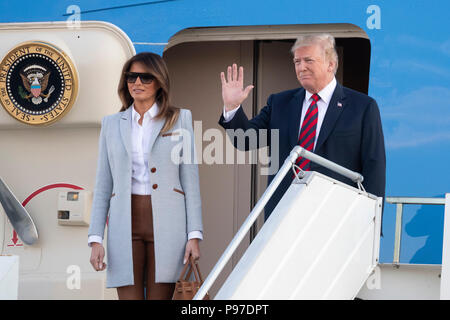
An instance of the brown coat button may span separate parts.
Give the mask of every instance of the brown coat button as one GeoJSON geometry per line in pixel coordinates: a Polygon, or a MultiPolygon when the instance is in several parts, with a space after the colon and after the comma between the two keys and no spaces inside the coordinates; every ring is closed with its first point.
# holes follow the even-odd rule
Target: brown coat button
{"type": "Polygon", "coordinates": [[[152,174],[153,173],[156,172],[156,168],[154,167],[152,168],[151,169],[152,174]]]}
{"type": "Polygon", "coordinates": [[[158,185],[156,184],[154,184],[153,187],[153,189],[157,189],[158,185]]]}

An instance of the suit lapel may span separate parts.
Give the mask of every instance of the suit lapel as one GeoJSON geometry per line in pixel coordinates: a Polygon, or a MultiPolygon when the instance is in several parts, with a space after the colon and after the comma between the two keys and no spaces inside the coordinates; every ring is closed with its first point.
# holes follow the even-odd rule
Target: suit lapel
{"type": "Polygon", "coordinates": [[[131,137],[131,108],[133,107],[130,107],[124,111],[120,120],[120,129],[122,140],[129,157],[131,158],[131,142],[132,144],[131,137]]]}
{"type": "Polygon", "coordinates": [[[345,106],[345,96],[343,91],[343,87],[337,82],[336,87],[329,104],[321,127],[317,142],[315,148],[315,152],[317,152],[326,140],[335,126],[336,122],[341,114],[345,106]]]}
{"type": "Polygon", "coordinates": [[[286,114],[289,118],[289,137],[290,141],[291,149],[297,144],[298,140],[300,124],[301,116],[302,111],[303,101],[305,97],[305,91],[302,87],[293,97],[289,103],[288,107],[288,111],[286,114]]]}

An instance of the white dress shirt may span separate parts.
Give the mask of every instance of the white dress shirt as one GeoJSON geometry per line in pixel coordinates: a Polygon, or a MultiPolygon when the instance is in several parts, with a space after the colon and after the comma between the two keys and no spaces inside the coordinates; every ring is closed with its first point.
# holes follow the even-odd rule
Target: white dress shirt
{"type": "MultiPolygon", "coordinates": [[[[131,128],[132,142],[132,194],[143,195],[151,195],[152,191],[148,164],[149,156],[149,151],[147,147],[149,143],[149,137],[154,129],[153,122],[153,118],[159,113],[159,107],[155,102],[149,110],[144,113],[142,124],[139,124],[140,114],[135,110],[134,105],[131,106],[132,110],[132,124],[131,128]]],[[[201,240],[203,239],[201,231],[191,231],[188,235],[188,240],[196,238],[201,240]]],[[[95,235],[91,235],[87,240],[90,247],[92,242],[102,243],[102,237],[95,235]]]]}
{"type": "Polygon", "coordinates": [[[132,194],[143,195],[151,195],[152,191],[150,181],[150,177],[148,165],[149,155],[149,151],[147,147],[149,143],[149,138],[153,129],[153,118],[158,114],[159,108],[155,102],[150,109],[144,113],[142,125],[138,124],[141,117],[139,113],[135,109],[133,104],[132,109],[132,124],[131,128],[132,142],[132,194]]]}
{"type": "MultiPolygon", "coordinates": [[[[323,121],[329,104],[337,84],[337,80],[333,77],[332,81],[319,92],[317,93],[321,99],[317,102],[318,112],[318,120],[316,130],[316,135],[314,145],[314,149],[316,144],[323,121]]],[[[305,90],[305,99],[304,99],[299,127],[298,134],[300,134],[301,126],[305,117],[307,111],[312,101],[313,101],[311,97],[314,93],[305,90]]],[[[224,105],[223,114],[224,118],[224,122],[228,122],[232,120],[234,116],[237,111],[241,106],[233,110],[227,112],[224,105]]]]}

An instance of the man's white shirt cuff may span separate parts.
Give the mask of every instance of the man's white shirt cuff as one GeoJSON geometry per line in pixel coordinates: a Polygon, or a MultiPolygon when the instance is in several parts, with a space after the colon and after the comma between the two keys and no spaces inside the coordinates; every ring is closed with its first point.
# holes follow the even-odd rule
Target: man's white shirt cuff
{"type": "Polygon", "coordinates": [[[241,104],[238,108],[231,110],[227,112],[225,106],[223,108],[223,112],[224,122],[228,122],[232,120],[235,114],[241,106],[241,104]]]}

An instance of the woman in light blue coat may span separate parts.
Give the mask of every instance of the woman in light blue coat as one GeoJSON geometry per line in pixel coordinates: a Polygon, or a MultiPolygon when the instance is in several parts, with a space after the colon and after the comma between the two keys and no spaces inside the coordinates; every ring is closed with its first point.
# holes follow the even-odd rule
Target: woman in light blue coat
{"type": "Polygon", "coordinates": [[[169,80],[167,68],[160,56],[152,53],[141,53],[128,60],[124,65],[118,91],[123,106],[119,113],[103,118],[99,144],[99,155],[88,242],[92,249],[90,261],[96,271],[107,270],[107,287],[117,287],[119,299],[170,299],[183,265],[191,254],[196,261],[200,257],[199,242],[202,238],[202,224],[198,169],[195,159],[194,136],[192,126],[192,116],[189,110],[175,108],[169,104],[169,80]],[[102,244],[107,223],[107,265],[103,261],[105,252],[102,244]]]}

